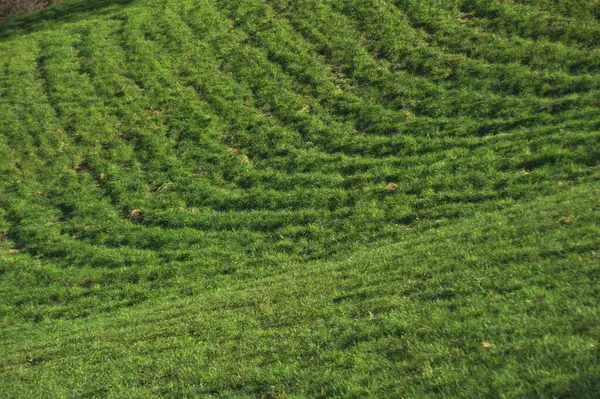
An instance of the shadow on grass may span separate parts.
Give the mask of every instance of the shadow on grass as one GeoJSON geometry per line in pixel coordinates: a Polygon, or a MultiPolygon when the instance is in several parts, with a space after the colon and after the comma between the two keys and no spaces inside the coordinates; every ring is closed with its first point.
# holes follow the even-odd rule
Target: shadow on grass
{"type": "Polygon", "coordinates": [[[130,4],[136,0],[77,0],[73,1],[68,1],[63,4],[53,6],[34,13],[5,20],[0,22],[0,40],[23,34],[31,33],[49,28],[56,28],[56,23],[62,23],[75,22],[88,18],[92,13],[96,15],[108,14],[123,6],[130,4]]]}
{"type": "Polygon", "coordinates": [[[598,398],[598,392],[600,392],[600,377],[595,374],[583,374],[577,380],[572,381],[567,391],[561,393],[553,397],[568,399],[587,399],[598,398]]]}

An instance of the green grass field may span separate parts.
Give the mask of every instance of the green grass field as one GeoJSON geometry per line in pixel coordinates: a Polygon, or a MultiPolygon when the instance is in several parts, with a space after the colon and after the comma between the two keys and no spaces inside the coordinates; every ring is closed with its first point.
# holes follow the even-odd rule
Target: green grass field
{"type": "Polygon", "coordinates": [[[25,398],[597,398],[600,394],[600,1],[593,0],[66,0],[63,4],[0,23],[0,398],[25,398]]]}

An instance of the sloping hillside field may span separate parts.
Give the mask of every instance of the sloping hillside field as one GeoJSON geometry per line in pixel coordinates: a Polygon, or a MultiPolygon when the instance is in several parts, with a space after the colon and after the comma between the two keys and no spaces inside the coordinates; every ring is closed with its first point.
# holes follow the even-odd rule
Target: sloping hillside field
{"type": "Polygon", "coordinates": [[[0,398],[359,398],[595,398],[600,390],[600,5],[596,0],[66,0],[63,4],[0,23],[0,398]]]}

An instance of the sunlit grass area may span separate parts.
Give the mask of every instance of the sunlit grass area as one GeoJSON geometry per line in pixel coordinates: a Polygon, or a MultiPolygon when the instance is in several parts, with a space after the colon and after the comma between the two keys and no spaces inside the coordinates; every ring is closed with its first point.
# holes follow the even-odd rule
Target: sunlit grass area
{"type": "Polygon", "coordinates": [[[62,4],[0,23],[0,397],[491,397],[593,398],[600,390],[600,5],[597,1],[361,0],[294,1],[224,0],[67,0],[62,4]]]}

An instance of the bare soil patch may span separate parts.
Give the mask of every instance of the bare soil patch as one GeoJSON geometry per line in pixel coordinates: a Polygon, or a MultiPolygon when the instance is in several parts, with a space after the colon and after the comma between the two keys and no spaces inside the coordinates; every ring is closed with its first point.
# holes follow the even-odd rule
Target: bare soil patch
{"type": "Polygon", "coordinates": [[[0,21],[13,17],[30,13],[47,7],[53,4],[56,4],[60,2],[55,0],[0,0],[0,21]]]}

